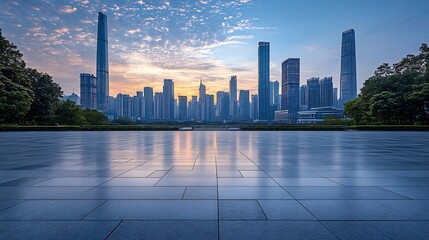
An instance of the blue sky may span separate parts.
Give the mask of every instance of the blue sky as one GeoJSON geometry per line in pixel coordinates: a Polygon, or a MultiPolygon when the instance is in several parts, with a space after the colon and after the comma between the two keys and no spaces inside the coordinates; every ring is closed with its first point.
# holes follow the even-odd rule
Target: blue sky
{"type": "Polygon", "coordinates": [[[301,85],[310,77],[333,76],[334,86],[339,87],[339,76],[341,32],[354,27],[356,34],[358,85],[359,89],[365,80],[372,75],[377,66],[384,62],[395,63],[410,52],[416,54],[421,43],[428,43],[429,0],[392,1],[376,0],[236,0],[162,1],[152,0],[128,1],[61,0],[0,0],[0,26],[3,30],[3,35],[18,46],[29,66],[48,73],[60,84],[67,95],[74,91],[79,93],[79,72],[95,73],[97,11],[103,11],[107,14],[109,31],[110,93],[115,96],[118,92],[132,94],[146,86],[153,86],[155,91],[161,91],[163,78],[171,78],[175,81],[176,95],[196,95],[200,78],[206,83],[208,92],[213,94],[219,90],[228,90],[228,82],[231,75],[238,75],[238,89],[250,89],[252,93],[257,93],[257,42],[262,41],[271,41],[271,80],[280,80],[282,60],[292,57],[301,57],[301,85]]]}

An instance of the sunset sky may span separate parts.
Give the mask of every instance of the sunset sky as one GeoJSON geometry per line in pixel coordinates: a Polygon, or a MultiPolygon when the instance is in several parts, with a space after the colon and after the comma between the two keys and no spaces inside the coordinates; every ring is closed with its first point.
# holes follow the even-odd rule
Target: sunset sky
{"type": "Polygon", "coordinates": [[[1,0],[0,5],[0,26],[4,36],[18,46],[28,66],[50,74],[62,87],[66,96],[74,90],[79,95],[79,73],[95,73],[97,12],[102,11],[107,15],[109,35],[110,95],[124,93],[133,95],[147,86],[154,87],[154,91],[162,91],[163,78],[174,79],[176,95],[197,95],[199,80],[203,79],[210,95],[220,90],[228,90],[228,82],[231,75],[238,75],[238,88],[257,93],[257,45],[259,41],[271,41],[271,80],[281,80],[281,62],[290,57],[301,57],[301,85],[310,77],[333,76],[334,86],[339,87],[340,54],[341,32],[354,27],[356,34],[358,89],[382,62],[396,63],[408,53],[416,54],[421,43],[429,43],[429,1],[425,0],[358,0],[305,0],[301,1],[279,0],[243,0],[223,1],[219,0],[171,1],[142,0],[138,1],[52,0],[1,0]]]}

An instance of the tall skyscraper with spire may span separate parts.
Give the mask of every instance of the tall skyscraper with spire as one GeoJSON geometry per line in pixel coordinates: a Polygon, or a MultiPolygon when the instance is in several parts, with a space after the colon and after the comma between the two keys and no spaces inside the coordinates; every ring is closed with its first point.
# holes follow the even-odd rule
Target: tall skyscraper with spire
{"type": "Polygon", "coordinates": [[[198,111],[199,119],[202,121],[206,121],[207,119],[207,113],[206,92],[206,86],[202,83],[202,79],[200,80],[199,91],[199,104],[198,111]]]}
{"type": "Polygon", "coordinates": [[[340,108],[343,108],[344,103],[351,100],[355,99],[357,96],[357,87],[356,64],[355,36],[355,32],[352,28],[342,33],[341,59],[341,64],[340,87],[340,108]]]}
{"type": "Polygon", "coordinates": [[[109,75],[108,52],[108,37],[107,18],[105,14],[98,12],[98,22],[97,45],[96,67],[97,87],[97,109],[101,111],[107,111],[109,91],[109,75]]]}
{"type": "Polygon", "coordinates": [[[259,120],[272,120],[271,112],[270,107],[270,88],[269,84],[270,80],[270,42],[259,42],[258,53],[258,85],[259,107],[259,120]]]}

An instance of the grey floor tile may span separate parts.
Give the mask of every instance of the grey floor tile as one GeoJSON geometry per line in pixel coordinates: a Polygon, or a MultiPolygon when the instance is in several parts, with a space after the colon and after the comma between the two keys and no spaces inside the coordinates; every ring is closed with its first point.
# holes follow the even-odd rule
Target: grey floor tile
{"type": "Polygon", "coordinates": [[[220,178],[241,178],[243,177],[240,172],[241,171],[217,171],[217,177],[220,178]]]}
{"type": "Polygon", "coordinates": [[[274,178],[275,181],[282,186],[341,186],[341,185],[330,180],[325,178],[274,178]]]}
{"type": "Polygon", "coordinates": [[[214,200],[110,200],[108,201],[85,218],[87,220],[217,220],[217,202],[214,200]]]}
{"type": "Polygon", "coordinates": [[[338,239],[317,221],[221,221],[219,227],[220,235],[220,239],[229,240],[257,240],[261,239],[280,240],[309,240],[311,239],[318,240],[325,239],[327,240],[338,239]]]}
{"type": "Polygon", "coordinates": [[[22,200],[0,200],[0,211],[4,210],[5,209],[9,208],[22,202],[24,201],[22,200]]]}
{"type": "Polygon", "coordinates": [[[406,197],[378,187],[284,187],[294,198],[299,199],[346,199],[359,199],[363,200],[380,199],[407,199],[406,197]]]}
{"type": "Polygon", "coordinates": [[[182,199],[185,187],[95,187],[78,196],[77,198],[82,199],[107,199],[105,200],[114,199],[120,200],[131,199],[182,199]]]}
{"type": "Polygon", "coordinates": [[[301,203],[314,215],[320,220],[429,220],[429,201],[425,200],[300,200],[301,203]]]}
{"type": "Polygon", "coordinates": [[[104,240],[115,228],[119,223],[119,221],[0,221],[0,240],[7,240],[18,239],[23,240],[30,239],[35,240],[39,239],[50,240],[56,240],[60,239],[69,240],[104,240]]]}
{"type": "Polygon", "coordinates": [[[89,177],[87,178],[52,178],[48,180],[32,185],[35,186],[44,186],[46,187],[55,186],[53,187],[62,186],[66,187],[71,186],[78,186],[76,187],[83,186],[96,186],[106,182],[112,178],[95,178],[89,177]]]}
{"type": "Polygon", "coordinates": [[[187,187],[183,198],[186,199],[211,199],[216,200],[217,198],[217,187],[187,187]]]}
{"type": "Polygon", "coordinates": [[[429,187],[383,187],[383,188],[388,190],[394,192],[412,199],[425,199],[429,200],[429,187]]]}
{"type": "Polygon", "coordinates": [[[149,170],[137,170],[133,169],[129,171],[127,171],[123,173],[118,176],[120,178],[144,178],[152,174],[155,171],[149,170]]]}
{"type": "Polygon", "coordinates": [[[152,178],[161,178],[169,171],[163,170],[157,170],[155,171],[147,177],[152,178]]]}
{"type": "Polygon", "coordinates": [[[140,186],[145,187],[143,186],[150,187],[155,186],[155,184],[161,179],[157,178],[132,178],[126,177],[128,178],[114,178],[108,181],[99,186],[106,186],[106,187],[110,186],[115,187],[122,186],[127,187],[127,186],[131,187],[136,186],[140,186]]]}
{"type": "Polygon", "coordinates": [[[182,178],[170,178],[164,177],[155,185],[158,186],[215,186],[217,185],[216,178],[214,177],[204,178],[206,177],[193,177],[195,178],[190,177],[182,178]]]}
{"type": "Polygon", "coordinates": [[[316,218],[300,204],[294,200],[258,200],[264,212],[269,220],[316,220],[316,218]]]}
{"type": "Polygon", "coordinates": [[[0,212],[0,220],[80,220],[102,204],[105,202],[101,200],[28,200],[12,207],[0,212]]]}
{"type": "Polygon", "coordinates": [[[51,179],[52,178],[40,178],[24,177],[26,178],[21,178],[11,181],[10,181],[0,184],[0,186],[31,186],[38,183],[51,179]]]}
{"type": "Polygon", "coordinates": [[[262,187],[267,186],[279,186],[275,181],[270,178],[218,178],[218,186],[220,187],[235,186],[243,187],[250,186],[258,186],[262,187]]]}
{"type": "Polygon", "coordinates": [[[336,182],[345,186],[377,186],[381,187],[400,186],[429,186],[429,178],[424,178],[399,177],[395,178],[328,178],[330,179],[335,182],[336,182]]]}
{"type": "Polygon", "coordinates": [[[324,221],[321,223],[340,239],[357,240],[365,239],[366,240],[386,240],[391,239],[378,230],[367,223],[363,221],[324,221]]]}
{"type": "Polygon", "coordinates": [[[219,200],[219,219],[222,220],[265,220],[267,219],[264,213],[259,204],[256,200],[219,200]]]}
{"type": "Polygon", "coordinates": [[[218,225],[217,221],[123,221],[120,225],[109,237],[108,240],[120,240],[125,239],[129,240],[138,239],[179,239],[189,240],[196,239],[196,240],[203,239],[212,240],[218,239],[218,225]]]}
{"type": "Polygon", "coordinates": [[[372,221],[367,223],[374,227],[392,239],[397,240],[406,240],[429,239],[429,221],[372,221]]]}
{"type": "Polygon", "coordinates": [[[293,199],[283,188],[279,187],[218,187],[219,195],[219,199],[293,199]]]}
{"type": "Polygon", "coordinates": [[[0,199],[75,199],[90,189],[90,187],[0,187],[0,199]]]}

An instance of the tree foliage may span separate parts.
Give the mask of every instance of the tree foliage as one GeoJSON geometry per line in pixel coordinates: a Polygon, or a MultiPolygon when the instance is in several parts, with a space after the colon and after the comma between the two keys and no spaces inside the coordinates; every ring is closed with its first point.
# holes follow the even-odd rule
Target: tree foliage
{"type": "Polygon", "coordinates": [[[56,124],[63,125],[81,125],[86,124],[86,120],[84,116],[83,117],[83,112],[81,108],[74,103],[73,101],[68,100],[60,103],[57,109],[56,109],[54,121],[56,124]]]}
{"type": "Polygon", "coordinates": [[[365,81],[364,85],[358,98],[345,104],[344,112],[352,118],[355,124],[369,124],[373,123],[392,124],[414,124],[417,122],[424,124],[429,124],[429,48],[426,44],[422,44],[419,55],[408,55],[399,62],[391,66],[385,62],[374,71],[374,76],[365,81]]]}
{"type": "Polygon", "coordinates": [[[108,119],[106,115],[96,110],[86,109],[85,108],[82,112],[83,115],[88,125],[103,125],[108,124],[108,119]]]}

